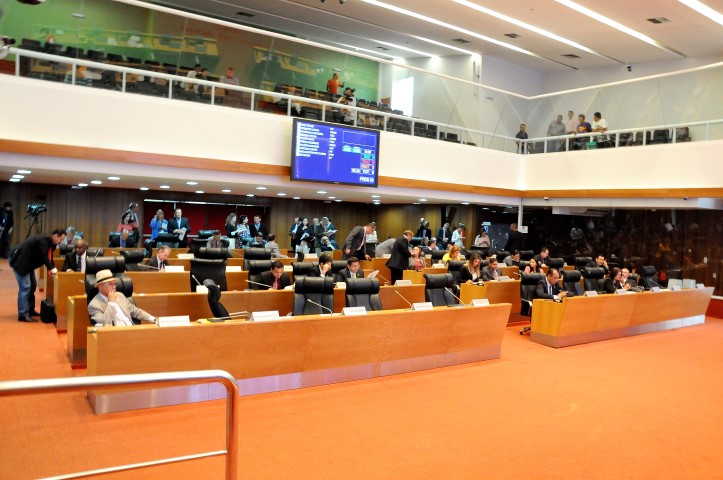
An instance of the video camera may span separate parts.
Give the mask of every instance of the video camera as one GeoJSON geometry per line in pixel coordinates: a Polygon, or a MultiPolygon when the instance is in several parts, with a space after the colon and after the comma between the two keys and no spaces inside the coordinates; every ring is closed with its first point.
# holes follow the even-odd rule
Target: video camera
{"type": "Polygon", "coordinates": [[[33,216],[37,216],[41,214],[42,213],[47,211],[47,205],[45,204],[28,204],[27,209],[27,213],[33,216]]]}
{"type": "Polygon", "coordinates": [[[0,46],[8,46],[16,44],[16,40],[13,38],[6,36],[0,36],[0,46]]]}

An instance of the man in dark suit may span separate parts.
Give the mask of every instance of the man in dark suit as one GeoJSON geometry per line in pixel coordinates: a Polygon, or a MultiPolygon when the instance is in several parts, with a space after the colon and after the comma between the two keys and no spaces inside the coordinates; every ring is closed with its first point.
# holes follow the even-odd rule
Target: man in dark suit
{"type": "Polygon", "coordinates": [[[35,309],[35,290],[37,286],[34,270],[45,265],[51,277],[57,273],[53,260],[53,252],[65,237],[65,231],[61,229],[55,229],[48,235],[35,235],[20,243],[11,253],[9,263],[14,272],[19,288],[17,301],[18,313],[18,321],[27,322],[35,322],[30,316],[40,316],[35,309]]]}
{"type": "Polygon", "coordinates": [[[291,284],[289,277],[284,271],[284,265],[279,261],[277,260],[272,262],[271,269],[260,274],[260,283],[268,286],[267,289],[282,290],[291,284]]]}
{"type": "Polygon", "coordinates": [[[360,266],[359,260],[355,257],[349,257],[347,260],[347,267],[338,271],[335,280],[337,282],[343,282],[349,278],[364,278],[364,274],[360,266]]]}
{"type": "Polygon", "coordinates": [[[267,239],[268,234],[268,230],[266,226],[261,223],[261,217],[258,215],[254,215],[254,222],[249,227],[251,237],[255,237],[260,234],[263,240],[267,239]]]}
{"type": "Polygon", "coordinates": [[[440,247],[443,250],[447,248],[447,244],[450,242],[452,233],[450,229],[450,225],[448,221],[437,231],[437,235],[436,237],[440,247]]]}
{"type": "Polygon", "coordinates": [[[151,257],[147,264],[150,267],[155,270],[164,270],[166,263],[166,261],[170,253],[170,247],[166,245],[161,245],[163,246],[159,247],[157,255],[151,257]]]}
{"type": "Polygon", "coordinates": [[[327,276],[331,277],[332,275],[331,266],[332,268],[332,258],[330,254],[326,253],[322,253],[319,257],[319,262],[317,266],[313,268],[309,271],[308,276],[313,277],[322,277],[327,276]]]}
{"type": "Polygon", "coordinates": [[[344,258],[355,257],[358,259],[365,259],[369,261],[370,257],[366,252],[366,235],[374,232],[376,228],[376,225],[373,221],[364,226],[355,226],[346,238],[342,249],[344,253],[344,258]]]}
{"type": "Polygon", "coordinates": [[[499,264],[498,259],[494,256],[489,262],[488,266],[484,267],[481,272],[482,280],[487,281],[499,280],[501,273],[499,269],[499,264]]]}
{"type": "Polygon", "coordinates": [[[135,238],[127,229],[123,229],[120,236],[113,236],[109,243],[109,247],[122,248],[136,248],[136,243],[135,238]]]}
{"type": "Polygon", "coordinates": [[[8,258],[11,236],[14,225],[14,218],[12,208],[12,204],[9,202],[5,202],[2,213],[0,215],[0,258],[8,258]]]}
{"type": "Polygon", "coordinates": [[[174,217],[168,221],[168,231],[172,233],[179,238],[178,244],[180,248],[188,247],[188,235],[191,231],[191,227],[187,218],[182,217],[182,210],[178,208],[174,212],[174,217]]]}
{"type": "Polygon", "coordinates": [[[512,223],[510,226],[510,231],[507,242],[504,248],[505,251],[511,252],[515,250],[522,251],[524,246],[524,240],[521,233],[518,231],[518,227],[517,223],[512,223]]]}
{"type": "Polygon", "coordinates": [[[390,269],[391,275],[391,281],[393,285],[398,280],[403,279],[403,271],[409,268],[409,258],[411,257],[411,253],[409,250],[409,243],[413,237],[413,232],[410,230],[406,230],[394,243],[392,247],[392,252],[390,257],[386,263],[386,266],[390,269]]]}
{"type": "Polygon", "coordinates": [[[550,268],[545,278],[541,279],[537,284],[535,289],[534,298],[558,300],[567,296],[568,292],[563,290],[562,289],[559,284],[560,274],[558,269],[554,268],[550,268]]]}
{"type": "Polygon", "coordinates": [[[86,261],[87,257],[86,250],[87,252],[87,242],[83,239],[78,239],[75,243],[74,251],[70,251],[66,256],[61,270],[65,272],[71,271],[80,272],[85,272],[86,261]]]}
{"type": "Polygon", "coordinates": [[[549,266],[550,262],[549,251],[548,247],[542,247],[542,248],[539,255],[535,256],[535,258],[537,262],[539,267],[541,267],[545,265],[549,266]]]}
{"type": "Polygon", "coordinates": [[[603,268],[605,272],[605,275],[608,275],[610,272],[607,262],[603,254],[598,254],[595,258],[586,264],[586,268],[597,268],[595,267],[603,268]]]}

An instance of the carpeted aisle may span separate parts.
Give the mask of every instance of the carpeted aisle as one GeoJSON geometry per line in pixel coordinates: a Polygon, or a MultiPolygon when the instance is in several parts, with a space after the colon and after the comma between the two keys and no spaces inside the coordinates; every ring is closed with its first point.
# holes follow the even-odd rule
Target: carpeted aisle
{"type": "MultiPolygon", "coordinates": [[[[240,399],[241,445],[239,479],[261,479],[723,479],[723,415],[720,404],[723,399],[723,321],[711,318],[702,326],[556,350],[535,344],[517,334],[519,327],[509,328],[504,339],[502,358],[498,360],[396,376],[240,399]]],[[[21,479],[223,448],[225,405],[215,402],[101,416],[93,416],[82,393],[0,399],[0,479],[21,479]]],[[[0,274],[0,346],[2,379],[73,376],[52,326],[18,323],[15,317],[16,284],[6,268],[0,274]]],[[[195,479],[222,478],[223,462],[218,458],[103,477],[117,479],[195,479]]]]}

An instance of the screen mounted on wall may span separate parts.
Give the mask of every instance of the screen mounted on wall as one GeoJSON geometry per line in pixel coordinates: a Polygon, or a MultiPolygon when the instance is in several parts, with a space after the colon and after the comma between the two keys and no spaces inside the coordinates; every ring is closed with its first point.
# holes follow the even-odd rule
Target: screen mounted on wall
{"type": "Polygon", "coordinates": [[[296,118],[293,123],[293,133],[291,167],[291,180],[344,184],[374,187],[378,185],[379,148],[380,138],[379,131],[296,118]]]}

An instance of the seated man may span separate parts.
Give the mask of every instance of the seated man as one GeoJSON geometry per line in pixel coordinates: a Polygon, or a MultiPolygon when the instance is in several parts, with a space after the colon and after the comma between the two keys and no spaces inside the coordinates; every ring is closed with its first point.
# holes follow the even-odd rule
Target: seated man
{"type": "Polygon", "coordinates": [[[426,245],[422,245],[422,251],[425,255],[429,254],[430,256],[433,251],[439,251],[439,247],[438,247],[436,238],[432,237],[426,245]]]}
{"type": "Polygon", "coordinates": [[[88,307],[89,318],[97,325],[100,324],[107,326],[131,326],[142,321],[152,323],[156,323],[156,317],[135,306],[134,302],[130,302],[121,292],[116,292],[115,278],[110,270],[100,270],[96,275],[96,282],[95,287],[98,288],[99,292],[90,303],[88,307]]]}
{"type": "Polygon", "coordinates": [[[550,268],[545,278],[541,279],[537,284],[535,289],[534,298],[559,300],[568,295],[568,292],[563,290],[559,285],[560,275],[559,270],[555,268],[550,268]]]}
{"type": "Polygon", "coordinates": [[[282,290],[291,284],[289,277],[284,271],[284,266],[280,261],[276,260],[272,262],[271,269],[260,274],[260,283],[269,286],[267,289],[282,290]]]}
{"type": "Polygon", "coordinates": [[[606,260],[604,255],[598,254],[595,258],[586,264],[586,267],[599,267],[605,269],[605,275],[608,275],[610,271],[606,260]]]}
{"type": "Polygon", "coordinates": [[[214,230],[213,235],[209,237],[206,243],[206,248],[224,248],[223,242],[221,238],[221,234],[220,230],[214,230]]]}
{"type": "Polygon", "coordinates": [[[344,282],[348,278],[364,278],[364,274],[362,269],[360,269],[360,264],[359,260],[355,257],[349,257],[347,260],[347,267],[341,270],[336,274],[335,281],[338,282],[344,282]]]}
{"type": "Polygon", "coordinates": [[[72,271],[81,272],[85,272],[87,243],[84,239],[78,239],[75,243],[75,249],[67,254],[64,261],[61,271],[68,272],[72,271]]]}
{"type": "Polygon", "coordinates": [[[249,245],[250,248],[265,248],[266,243],[263,239],[263,235],[261,232],[257,232],[254,238],[249,245]]]}
{"type": "Polygon", "coordinates": [[[549,265],[550,262],[549,251],[548,247],[542,247],[540,251],[540,254],[534,257],[540,267],[544,265],[549,265]]]}
{"type": "Polygon", "coordinates": [[[489,265],[482,269],[482,280],[485,281],[494,280],[498,280],[501,275],[499,268],[499,263],[496,257],[489,260],[489,265]]]}
{"type": "Polygon", "coordinates": [[[520,253],[517,249],[505,258],[503,263],[508,266],[515,266],[519,267],[520,265],[520,253]]]}
{"type": "Polygon", "coordinates": [[[147,264],[147,266],[161,271],[165,269],[167,259],[170,254],[170,247],[166,245],[161,245],[163,246],[159,247],[157,255],[151,257],[147,264]]]}
{"type": "Polygon", "coordinates": [[[326,253],[322,253],[319,257],[319,265],[313,268],[309,271],[308,276],[313,277],[317,277],[332,276],[332,270],[331,272],[332,262],[332,258],[330,254],[326,253]]]}
{"type": "Polygon", "coordinates": [[[129,230],[123,229],[120,236],[114,236],[109,243],[108,247],[121,248],[135,248],[136,244],[135,237],[131,235],[129,230]]]}
{"type": "Polygon", "coordinates": [[[280,253],[279,245],[275,240],[275,234],[272,233],[267,236],[268,241],[265,244],[264,249],[271,251],[271,258],[289,258],[288,256],[280,253]]]}

